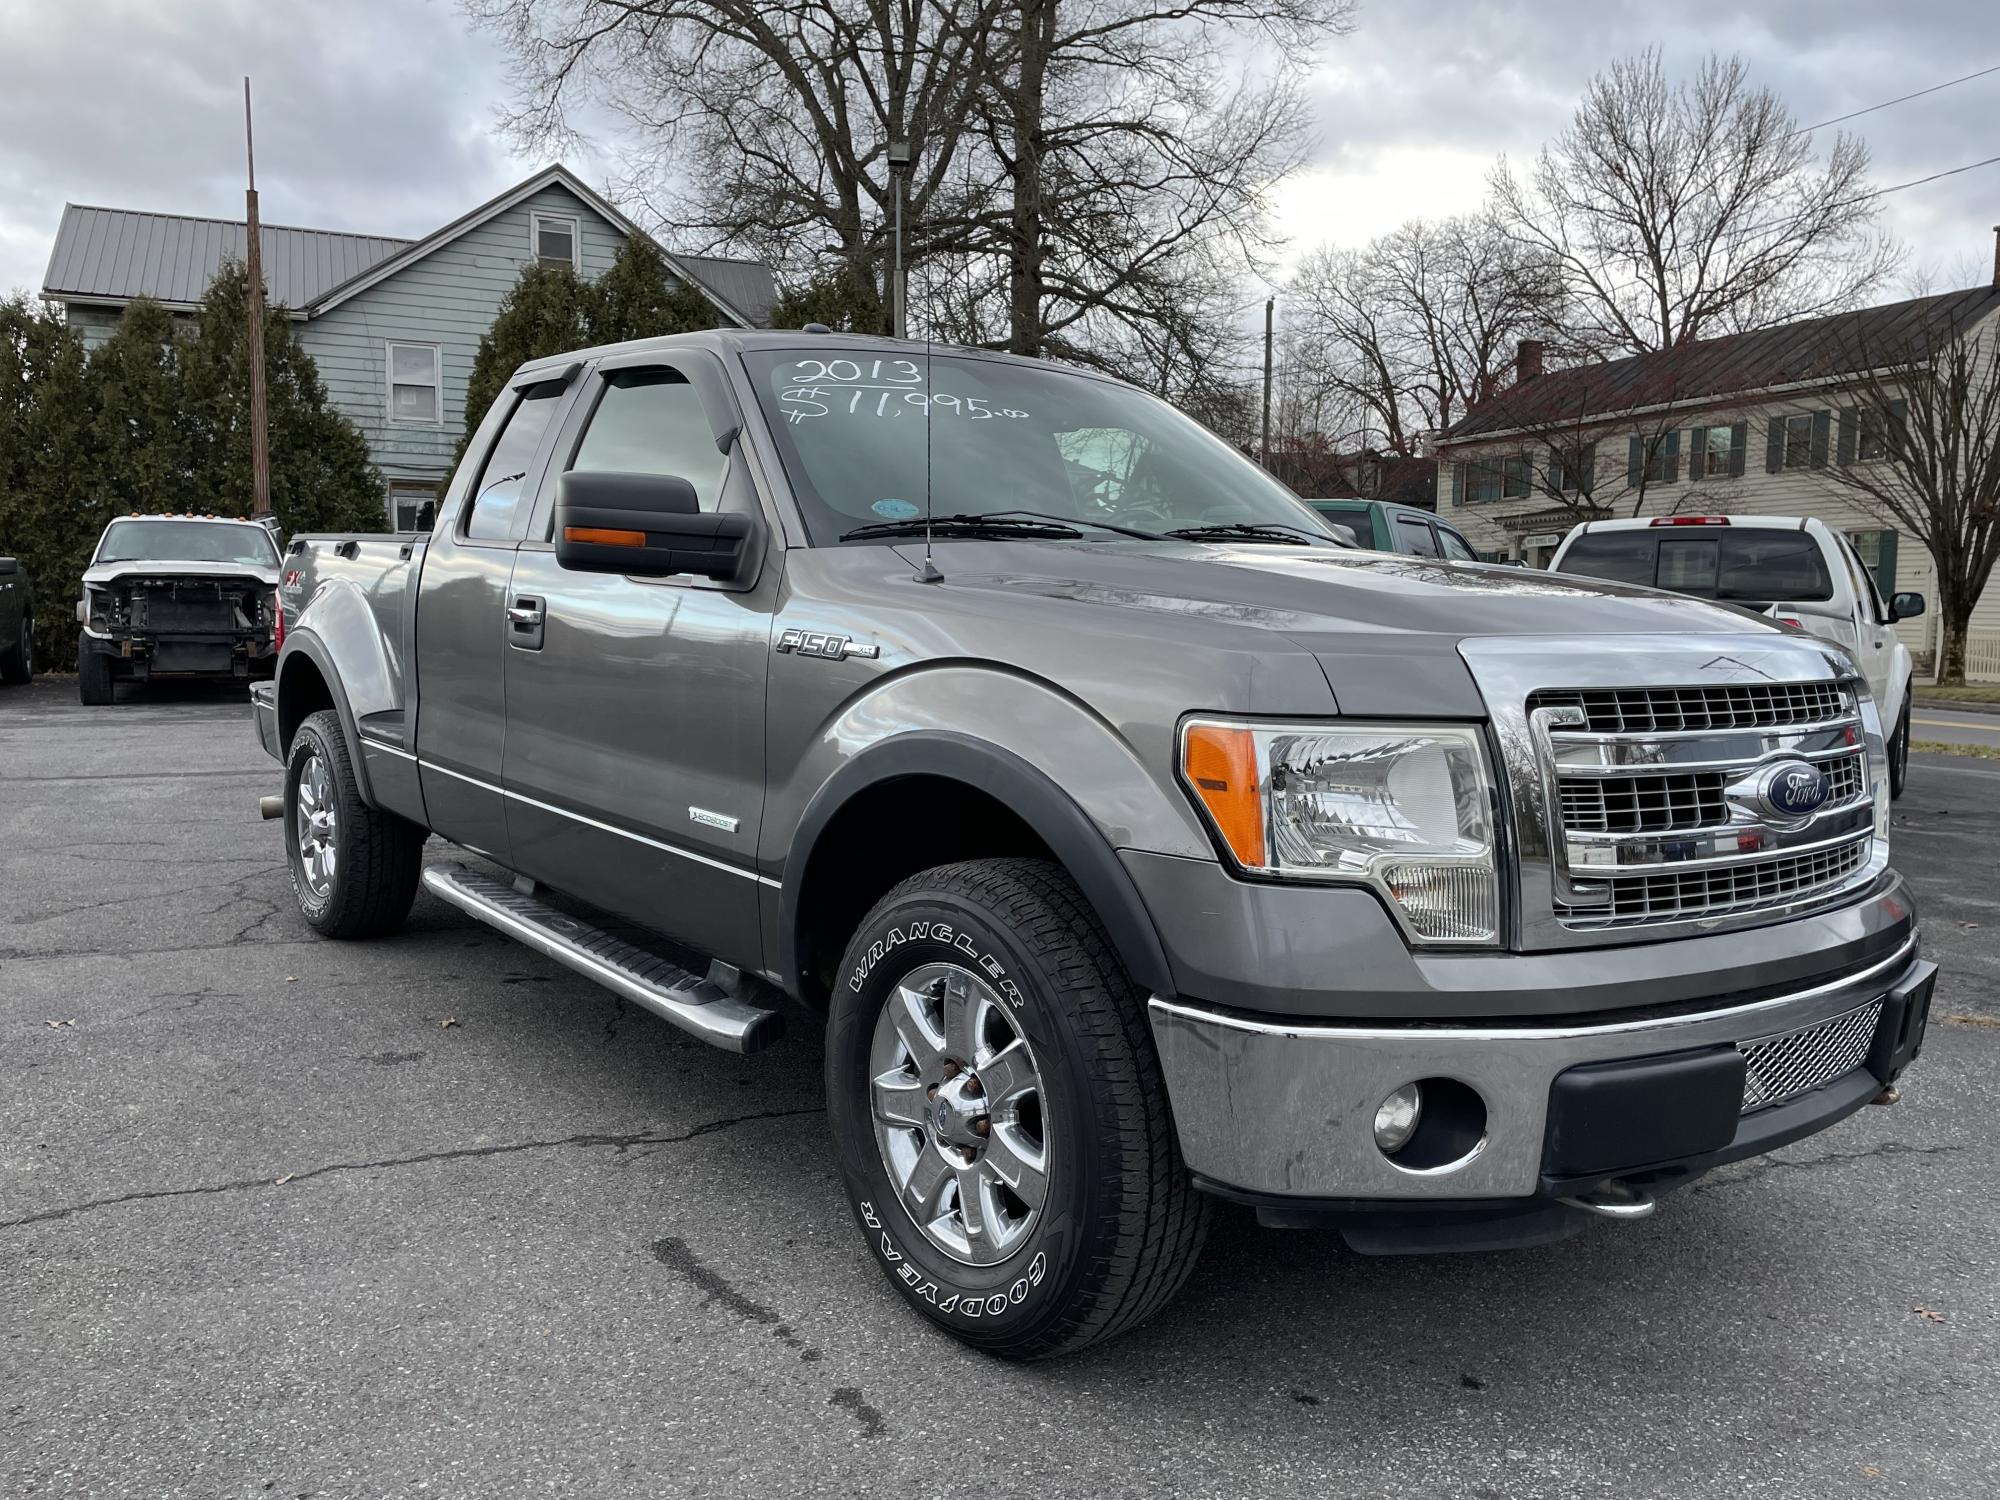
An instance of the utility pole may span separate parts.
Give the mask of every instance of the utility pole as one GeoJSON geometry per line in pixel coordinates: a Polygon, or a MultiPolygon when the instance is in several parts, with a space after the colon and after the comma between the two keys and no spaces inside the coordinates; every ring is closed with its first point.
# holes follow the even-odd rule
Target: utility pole
{"type": "Polygon", "coordinates": [[[1263,387],[1261,437],[1261,461],[1268,472],[1271,466],[1271,410],[1273,371],[1273,316],[1275,298],[1270,298],[1265,302],[1263,387]]]}
{"type": "Polygon", "coordinates": [[[254,139],[252,127],[250,78],[244,77],[247,170],[246,217],[247,326],[253,503],[252,516],[261,518],[271,513],[270,494],[264,331],[264,289],[261,271],[261,234],[254,171],[254,139]]]}

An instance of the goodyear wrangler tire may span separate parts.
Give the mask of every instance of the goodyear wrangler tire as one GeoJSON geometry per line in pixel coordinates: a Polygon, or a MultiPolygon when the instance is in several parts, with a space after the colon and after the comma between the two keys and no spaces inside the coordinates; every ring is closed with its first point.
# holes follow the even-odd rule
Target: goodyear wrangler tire
{"type": "Polygon", "coordinates": [[[1082,895],[1058,868],[1038,860],[996,859],[941,866],[905,880],[878,903],[850,940],[831,1004],[826,1065],[829,1110],[850,1202],[871,1252],[907,1302],[962,1341],[1005,1358],[1036,1359],[1069,1353],[1128,1330],[1167,1304],[1190,1272],[1208,1228],[1208,1202],[1193,1189],[1179,1151],[1143,1002],[1082,895]]]}

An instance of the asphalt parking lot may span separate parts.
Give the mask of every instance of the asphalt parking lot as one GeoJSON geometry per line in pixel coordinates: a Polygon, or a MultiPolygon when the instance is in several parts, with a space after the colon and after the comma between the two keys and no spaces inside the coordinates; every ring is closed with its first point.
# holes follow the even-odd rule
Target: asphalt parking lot
{"type": "Polygon", "coordinates": [[[1020,1369],[987,1361],[931,1331],[892,1297],[852,1232],[819,1116],[818,1046],[801,1038],[748,1061],[710,1050],[425,896],[399,937],[345,946],[313,938],[293,909],[277,825],[258,821],[253,799],[278,785],[236,693],[156,692],[85,710],[67,679],[0,693],[0,1496],[1067,1496],[1993,1496],[2000,1481],[2000,762],[1920,757],[1896,816],[1897,860],[1918,887],[1929,954],[1944,966],[1931,1039],[1898,1104],[1700,1182],[1652,1218],[1525,1254],[1368,1261],[1320,1231],[1264,1231],[1232,1212],[1179,1303],[1133,1337],[1066,1362],[1020,1369]]]}

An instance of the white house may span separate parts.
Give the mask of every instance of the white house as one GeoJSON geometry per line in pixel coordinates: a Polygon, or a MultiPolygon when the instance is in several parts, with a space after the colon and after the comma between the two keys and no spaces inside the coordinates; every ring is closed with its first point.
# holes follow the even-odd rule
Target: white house
{"type": "MultiPolygon", "coordinates": [[[[1848,534],[1886,597],[1899,588],[1935,596],[1934,568],[1928,551],[1834,480],[1838,466],[1880,461],[1881,441],[1855,394],[1872,352],[1896,346],[1918,328],[1946,328],[2000,350],[2000,268],[1993,285],[1685,344],[1673,349],[1544,374],[1539,344],[1522,343],[1514,384],[1476,407],[1438,439],[1438,509],[1485,554],[1545,566],[1564,533],[1579,521],[1601,517],[1683,513],[1814,515],[1848,534]]],[[[1989,584],[1970,619],[1967,677],[2000,682],[2000,584],[1989,584]]],[[[1936,610],[1896,627],[1911,651],[1923,658],[1936,649],[1936,610]]]]}

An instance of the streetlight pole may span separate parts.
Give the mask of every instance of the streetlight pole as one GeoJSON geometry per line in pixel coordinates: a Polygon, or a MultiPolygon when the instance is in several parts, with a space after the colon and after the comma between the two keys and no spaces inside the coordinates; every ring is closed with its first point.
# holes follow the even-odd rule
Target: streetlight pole
{"type": "Polygon", "coordinates": [[[892,272],[892,333],[898,339],[907,338],[907,294],[903,262],[903,204],[906,180],[912,167],[911,143],[905,138],[889,141],[887,148],[887,161],[894,185],[894,246],[892,272]]]}

